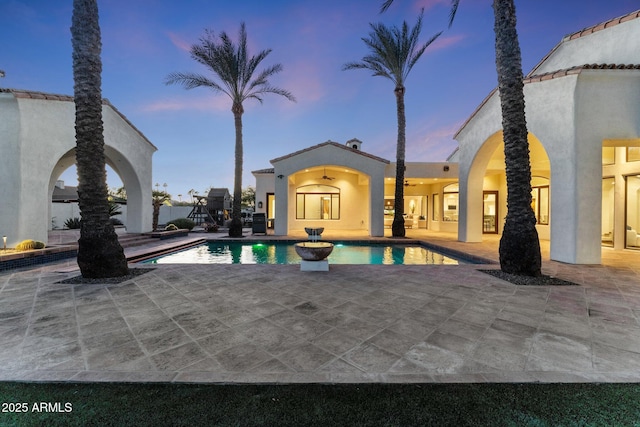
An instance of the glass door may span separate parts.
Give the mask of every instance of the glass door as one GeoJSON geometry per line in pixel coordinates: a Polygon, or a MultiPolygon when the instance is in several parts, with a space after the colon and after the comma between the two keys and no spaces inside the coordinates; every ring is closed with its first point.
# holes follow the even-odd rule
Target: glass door
{"type": "Polygon", "coordinates": [[[614,239],[613,241],[614,231],[614,212],[615,180],[612,176],[608,178],[603,178],[602,183],[602,226],[601,236],[602,245],[613,247],[614,239]]]}
{"type": "Polygon", "coordinates": [[[640,175],[625,176],[626,184],[626,236],[626,248],[633,249],[640,249],[640,175]]]}
{"type": "Polygon", "coordinates": [[[498,232],[497,222],[498,214],[498,191],[483,191],[483,234],[497,234],[498,232]]]}

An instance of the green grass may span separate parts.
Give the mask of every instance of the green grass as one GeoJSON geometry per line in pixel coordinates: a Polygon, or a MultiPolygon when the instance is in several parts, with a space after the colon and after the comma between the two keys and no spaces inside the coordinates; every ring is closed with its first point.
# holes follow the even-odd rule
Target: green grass
{"type": "Polygon", "coordinates": [[[640,385],[632,384],[348,384],[329,385],[309,384],[281,385],[231,385],[80,383],[12,383],[0,383],[0,401],[6,410],[5,404],[24,402],[30,407],[27,413],[0,412],[0,426],[217,426],[430,426],[633,426],[640,426],[640,385]],[[63,410],[70,403],[71,412],[32,413],[34,402],[58,403],[63,410]]]}

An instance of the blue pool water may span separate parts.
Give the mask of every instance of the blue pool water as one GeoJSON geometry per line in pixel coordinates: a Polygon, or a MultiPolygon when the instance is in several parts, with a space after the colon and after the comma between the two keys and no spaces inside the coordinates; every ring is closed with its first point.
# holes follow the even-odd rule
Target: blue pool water
{"type": "MultiPolygon", "coordinates": [[[[300,258],[296,253],[292,242],[209,242],[202,245],[172,253],[148,260],[143,262],[157,264],[183,264],[187,263],[196,264],[300,264],[300,258]]],[[[452,265],[473,263],[471,261],[444,254],[418,245],[383,244],[335,243],[334,250],[328,258],[329,264],[377,264],[398,265],[421,264],[452,265]]]]}

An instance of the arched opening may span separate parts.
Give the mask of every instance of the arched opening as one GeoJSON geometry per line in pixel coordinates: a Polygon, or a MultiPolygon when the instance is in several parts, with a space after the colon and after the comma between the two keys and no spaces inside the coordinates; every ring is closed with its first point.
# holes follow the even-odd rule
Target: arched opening
{"type": "MultiPolygon", "coordinates": [[[[107,179],[108,185],[125,187],[127,197],[126,205],[121,206],[119,218],[129,232],[136,232],[149,231],[144,228],[146,223],[150,223],[150,219],[145,218],[142,213],[150,209],[143,209],[143,200],[142,187],[138,175],[131,164],[120,152],[109,146],[105,146],[105,152],[107,179]]],[[[49,229],[58,228],[63,228],[66,220],[70,218],[79,217],[79,209],[77,205],[77,198],[62,206],[52,201],[55,187],[60,185],[60,176],[65,178],[65,186],[77,186],[77,175],[75,171],[75,147],[65,153],[54,166],[50,175],[48,190],[49,222],[49,229]]]]}
{"type": "Polygon", "coordinates": [[[333,230],[365,230],[369,228],[370,205],[369,186],[370,179],[367,175],[352,168],[336,165],[318,165],[304,168],[289,176],[289,231],[298,232],[306,227],[328,227],[333,230]]]}
{"type": "MultiPolygon", "coordinates": [[[[462,220],[460,233],[462,237],[466,237],[466,241],[482,241],[483,235],[488,234],[501,234],[507,210],[506,198],[507,194],[503,134],[500,130],[487,139],[477,152],[472,162],[466,181],[466,188],[461,188],[460,195],[466,202],[465,212],[460,212],[462,220]]],[[[538,234],[540,239],[550,240],[550,231],[549,227],[552,220],[551,191],[551,168],[549,158],[541,141],[530,132],[528,136],[532,182],[532,207],[536,213],[538,234]]]]}

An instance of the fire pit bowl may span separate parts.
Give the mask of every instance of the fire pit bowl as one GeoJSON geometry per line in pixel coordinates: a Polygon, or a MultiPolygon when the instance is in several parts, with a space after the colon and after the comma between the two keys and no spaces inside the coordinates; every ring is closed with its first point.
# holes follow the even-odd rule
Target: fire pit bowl
{"type": "Polygon", "coordinates": [[[301,242],[294,245],[296,253],[305,261],[319,261],[323,260],[328,257],[331,253],[334,247],[333,243],[325,242],[301,242]]]}

